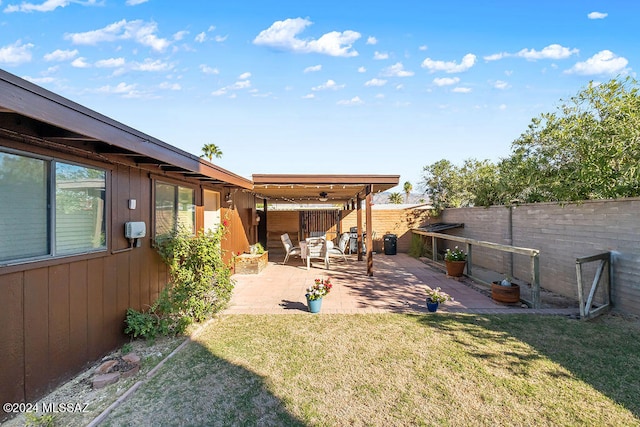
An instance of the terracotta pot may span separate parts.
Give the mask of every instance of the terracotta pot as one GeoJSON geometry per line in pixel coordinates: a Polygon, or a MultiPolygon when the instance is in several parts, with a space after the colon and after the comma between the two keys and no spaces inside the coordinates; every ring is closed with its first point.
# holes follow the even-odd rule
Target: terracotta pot
{"type": "Polygon", "coordinates": [[[495,301],[503,303],[520,303],[520,289],[519,285],[513,283],[509,286],[502,286],[499,281],[492,282],[491,289],[492,297],[495,301]]]}
{"type": "Polygon", "coordinates": [[[466,263],[466,261],[449,261],[445,260],[445,263],[447,271],[447,275],[454,277],[459,277],[463,275],[464,270],[466,263]]]}

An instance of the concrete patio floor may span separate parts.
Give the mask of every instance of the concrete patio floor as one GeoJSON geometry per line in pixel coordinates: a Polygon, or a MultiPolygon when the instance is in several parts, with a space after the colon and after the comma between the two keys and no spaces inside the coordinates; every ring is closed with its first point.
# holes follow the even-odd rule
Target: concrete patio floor
{"type": "Polygon", "coordinates": [[[347,262],[339,258],[333,258],[328,271],[322,262],[313,262],[310,270],[306,270],[306,264],[298,257],[291,257],[286,265],[282,265],[283,255],[269,252],[269,264],[260,274],[237,274],[232,277],[237,282],[226,314],[276,314],[308,312],[304,289],[313,284],[315,278],[330,278],[333,285],[331,293],[323,299],[321,313],[427,313],[425,298],[427,287],[439,287],[455,299],[439,306],[438,312],[453,313],[497,314],[518,313],[568,315],[576,315],[577,309],[557,308],[533,309],[497,303],[473,286],[468,278],[457,279],[449,277],[441,271],[403,253],[395,255],[374,254],[374,276],[369,278],[366,274],[366,261],[357,261],[357,255],[347,255],[347,262]]]}

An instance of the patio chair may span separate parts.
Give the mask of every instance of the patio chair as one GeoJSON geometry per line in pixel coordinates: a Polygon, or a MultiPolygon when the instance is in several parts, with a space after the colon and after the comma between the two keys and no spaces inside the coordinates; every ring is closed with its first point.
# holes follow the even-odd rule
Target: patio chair
{"type": "Polygon", "coordinates": [[[336,255],[342,256],[345,262],[347,261],[345,254],[349,241],[350,237],[350,233],[342,233],[337,247],[335,246],[328,249],[329,255],[335,254],[336,255]]]}
{"type": "Polygon", "coordinates": [[[327,243],[325,239],[319,238],[307,238],[306,241],[306,255],[307,269],[310,270],[310,260],[313,258],[317,259],[321,259],[324,261],[326,269],[329,269],[329,252],[327,249],[327,243]]]}
{"type": "Polygon", "coordinates": [[[282,265],[286,264],[286,263],[291,255],[296,255],[301,256],[302,252],[301,248],[298,246],[294,246],[287,232],[286,234],[281,235],[281,239],[285,249],[286,255],[282,265]]]}

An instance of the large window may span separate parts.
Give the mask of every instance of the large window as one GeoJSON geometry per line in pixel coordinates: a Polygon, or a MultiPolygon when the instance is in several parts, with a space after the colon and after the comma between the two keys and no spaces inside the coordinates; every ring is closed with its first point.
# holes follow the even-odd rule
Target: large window
{"type": "Polygon", "coordinates": [[[105,203],[106,173],[102,170],[70,164],[48,159],[35,158],[16,153],[0,152],[0,238],[0,262],[25,260],[82,253],[106,249],[105,228],[105,203]]]}
{"type": "Polygon", "coordinates": [[[183,227],[195,234],[195,192],[193,189],[180,186],[159,181],[156,181],[155,188],[155,238],[167,236],[179,227],[183,227]]]}

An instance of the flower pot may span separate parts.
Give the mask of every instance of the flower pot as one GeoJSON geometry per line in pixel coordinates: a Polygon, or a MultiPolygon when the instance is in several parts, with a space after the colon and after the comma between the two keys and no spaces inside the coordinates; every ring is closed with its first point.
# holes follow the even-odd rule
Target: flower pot
{"type": "Polygon", "coordinates": [[[502,286],[499,281],[494,281],[491,286],[491,291],[492,297],[495,301],[503,303],[520,303],[520,289],[519,285],[513,283],[509,286],[502,286]]]}
{"type": "Polygon", "coordinates": [[[463,275],[464,270],[466,262],[467,261],[449,261],[445,260],[445,263],[447,271],[447,275],[454,277],[459,277],[463,275]]]}
{"type": "Polygon", "coordinates": [[[438,302],[434,302],[429,298],[427,298],[426,301],[427,308],[429,312],[436,312],[439,305],[439,303],[438,302]]]}
{"type": "Polygon", "coordinates": [[[307,303],[309,311],[309,312],[314,313],[319,313],[321,308],[322,300],[322,298],[311,300],[307,297],[307,303]]]}

